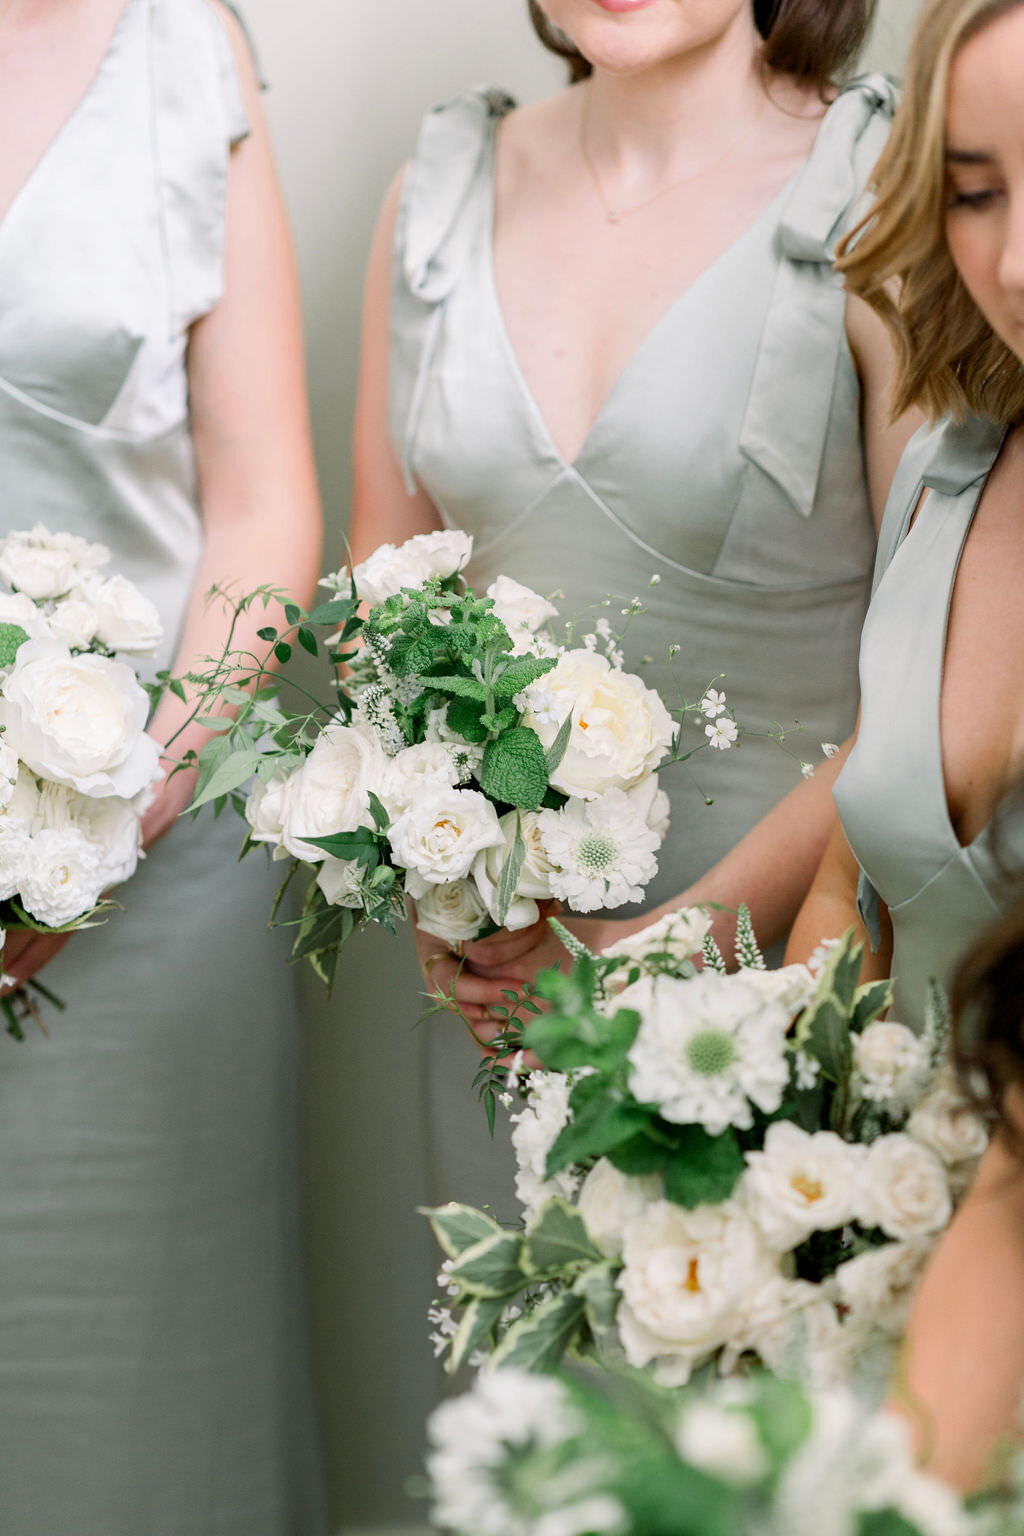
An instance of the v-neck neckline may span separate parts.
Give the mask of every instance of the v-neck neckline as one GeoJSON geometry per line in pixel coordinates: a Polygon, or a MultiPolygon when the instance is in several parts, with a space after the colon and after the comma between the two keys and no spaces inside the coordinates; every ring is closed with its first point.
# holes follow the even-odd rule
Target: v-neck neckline
{"type": "Polygon", "coordinates": [[[505,320],[498,286],[494,255],[494,246],[497,125],[495,121],[491,131],[487,172],[488,194],[486,200],[483,263],[491,306],[505,356],[525,406],[549,455],[555,459],[563,471],[578,473],[615,402],[642,355],[696,291],[784,205],[807,165],[814,147],[769,202],[672,300],[643,335],[610,386],[574,458],[568,460],[556,444],[535,394],[525,376],[505,320]]]}
{"type": "Polygon", "coordinates": [[[106,47],[88,84],[59,125],[32,166],[25,179],[21,182],[0,218],[0,240],[6,232],[8,226],[39,180],[45,168],[58,153],[79,119],[83,115],[102,86],[126,28],[129,15],[142,0],[125,0],[106,47]]]}

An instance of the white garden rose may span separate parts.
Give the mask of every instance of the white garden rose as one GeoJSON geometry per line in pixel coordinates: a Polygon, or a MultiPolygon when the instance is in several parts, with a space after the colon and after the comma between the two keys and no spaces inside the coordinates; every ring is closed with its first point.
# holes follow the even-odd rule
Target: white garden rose
{"type": "Polygon", "coordinates": [[[628,790],[655,771],[676,735],[674,723],[658,694],[645,686],[637,676],[613,668],[608,659],[583,648],[563,653],[554,668],[526,690],[528,706],[523,723],[534,728],[546,749],[552,745],[564,720],[572,713],[573,725],[566,750],[550,781],[554,788],[570,796],[591,799],[610,789],[628,790]]]}
{"type": "Polygon", "coordinates": [[[953,1068],[948,1066],[943,1068],[933,1087],[915,1109],[906,1126],[907,1134],[936,1154],[949,1169],[972,1168],[987,1148],[989,1135],[984,1119],[969,1108],[960,1089],[953,1068]]]}
{"type": "Polygon", "coordinates": [[[358,861],[338,859],[327,855],[320,863],[316,882],[328,902],[333,905],[357,909],[362,907],[363,903],[359,885],[363,875],[363,871],[358,861]]]}
{"type": "Polygon", "coordinates": [[[0,722],[6,729],[6,742],[35,774],[71,785],[86,795],[132,798],[159,775],[160,747],[144,732],[149,706],[147,696],[130,667],[102,656],[74,654],[54,640],[34,640],[21,645],[13,667],[0,686],[0,722]]]}
{"type": "Polygon", "coordinates": [[[158,610],[152,601],[122,575],[117,574],[103,581],[94,581],[87,585],[85,595],[92,604],[96,615],[96,638],[112,651],[146,655],[152,655],[163,636],[163,628],[158,610]]]}
{"type": "Polygon", "coordinates": [[[24,631],[30,639],[45,639],[53,636],[49,622],[40,607],[28,597],[18,593],[9,593],[0,591],[0,624],[16,625],[24,631]]]}
{"type": "Polygon", "coordinates": [[[313,863],[323,862],[326,853],[306,840],[311,837],[327,837],[372,824],[368,794],[380,786],[386,771],[386,759],[377,737],[359,726],[349,725],[339,718],[324,730],[303,765],[290,776],[283,790],[282,845],[291,856],[313,863]]]}
{"type": "Polygon", "coordinates": [[[404,546],[422,564],[426,576],[433,576],[445,579],[464,568],[472,556],[473,537],[459,530],[451,529],[413,536],[404,546]]]}
{"type": "Polygon", "coordinates": [[[711,916],[699,907],[677,909],[636,933],[605,948],[601,953],[606,957],[622,958],[641,962],[650,953],[668,954],[678,965],[701,952],[704,938],[711,926],[711,916]]]}
{"type": "Polygon", "coordinates": [[[688,1210],[664,1199],[653,1203],[627,1227],[623,1248],[624,1268],[617,1283],[624,1297],[617,1314],[618,1331],[629,1363],[638,1368],[653,1364],[655,1377],[665,1385],[684,1385],[694,1368],[736,1333],[750,1296],[773,1275],[775,1264],[745,1211],[735,1201],[688,1210]]]}
{"type": "Polygon", "coordinates": [[[797,963],[773,969],[760,970],[746,967],[742,972],[744,980],[756,990],[762,997],[778,1003],[793,1018],[807,1006],[817,991],[817,982],[807,967],[797,963]]]}
{"type": "Polygon", "coordinates": [[[529,588],[504,575],[500,575],[486,590],[486,596],[493,601],[495,615],[504,625],[513,641],[514,649],[529,649],[535,632],[548,621],[558,616],[558,610],[552,603],[529,588]]]}
{"type": "Polygon", "coordinates": [[[820,1385],[831,1385],[847,1377],[862,1335],[844,1327],[823,1287],[775,1273],[751,1294],[723,1358],[723,1368],[731,1368],[744,1352],[754,1352],[770,1369],[820,1385]]]}
{"type": "Polygon", "coordinates": [[[395,819],[412,805],[424,793],[431,793],[440,788],[449,788],[457,784],[459,775],[452,752],[444,743],[424,741],[404,748],[389,760],[386,776],[380,788],[377,792],[391,819],[395,819]]]}
{"type": "Polygon", "coordinates": [[[487,921],[488,913],[475,881],[469,878],[429,886],[416,901],[416,921],[419,928],[451,945],[475,938],[487,921]]]}
{"type": "Polygon", "coordinates": [[[664,1198],[663,1179],[658,1175],[630,1177],[622,1173],[607,1159],[601,1158],[584,1178],[576,1203],[591,1238],[608,1258],[621,1254],[626,1231],[631,1223],[652,1203],[664,1198]]]}
{"type": "Polygon", "coordinates": [[[748,1169],[745,1182],[748,1207],[770,1246],[781,1253],[796,1247],[815,1231],[832,1231],[854,1221],[858,1203],[858,1185],[864,1161],[864,1147],[847,1143],[828,1130],[809,1133],[791,1122],[780,1120],[767,1128],[762,1150],[746,1153],[748,1169]]]}
{"type": "MultiPolygon", "coordinates": [[[[537,812],[520,812],[519,819],[526,852],[514,899],[508,909],[503,926],[511,932],[534,924],[539,918],[538,901],[549,899],[552,894],[551,882],[553,867],[546,853],[537,812]]],[[[477,855],[473,865],[473,875],[492,922],[496,921],[498,888],[502,868],[515,840],[516,830],[516,811],[511,811],[499,819],[503,840],[477,855]]]]}
{"type": "Polygon", "coordinates": [[[88,573],[97,569],[110,559],[109,549],[66,532],[50,533],[41,523],[29,531],[14,531],[0,542],[0,578],[10,587],[36,601],[57,598],[70,591],[88,573]]]}
{"type": "Polygon", "coordinates": [[[870,1146],[864,1165],[860,1189],[859,1219],[867,1227],[879,1227],[890,1237],[907,1240],[932,1235],[948,1223],[953,1208],[945,1167],[934,1153],[901,1132],[881,1137],[870,1146]]]}
{"type": "Polygon", "coordinates": [[[515,1182],[516,1194],[529,1221],[548,1200],[555,1197],[571,1198],[579,1184],[579,1176],[567,1167],[548,1179],[546,1169],[548,1154],[570,1117],[569,1099],[572,1085],[570,1077],[563,1073],[536,1071],[527,1078],[528,1095],[526,1105],[520,1113],[510,1116],[512,1127],[511,1139],[517,1163],[515,1182]]]}
{"type": "Polygon", "coordinates": [[[913,1292],[934,1246],[930,1239],[918,1239],[911,1242],[890,1242],[862,1253],[840,1265],[834,1273],[837,1296],[849,1311],[852,1324],[868,1324],[879,1328],[894,1338],[902,1337],[908,1320],[913,1292]]]}
{"type": "Polygon", "coordinates": [[[699,1123],[712,1135],[721,1134],[729,1125],[748,1130],[752,1124],[751,1102],[768,1115],[778,1109],[790,1076],[785,1044],[790,1015],[776,1003],[762,998],[743,973],[727,977],[705,972],[689,980],[644,976],[618,994],[618,1007],[637,1009],[643,1021],[628,1056],[630,1090],[641,1103],[657,1105],[661,1116],[675,1123],[699,1123]]]}
{"type": "Polygon", "coordinates": [[[49,619],[52,636],[70,649],[86,650],[96,637],[98,615],[95,606],[81,588],[77,588],[68,596],[57,603],[49,619]]]}
{"type": "Polygon", "coordinates": [[[502,842],[502,834],[493,805],[479,792],[454,788],[440,788],[424,795],[399,816],[389,829],[388,835],[396,862],[411,873],[406,886],[417,899],[427,885],[467,877],[478,852],[502,842]]]}
{"type": "MultiPolygon", "coordinates": [[[[383,544],[353,571],[359,597],[372,607],[378,606],[405,588],[419,588],[431,576],[445,578],[452,575],[467,563],[472,553],[472,538],[458,531],[453,530],[415,536],[399,546],[383,544]]],[[[346,575],[342,571],[335,580],[342,582],[346,575]]]]}
{"type": "Polygon", "coordinates": [[[905,1026],[895,1022],[880,1021],[868,1025],[862,1033],[853,1035],[853,1057],[862,1096],[869,1101],[909,1104],[915,1098],[929,1069],[928,1050],[922,1039],[905,1026]]]}
{"type": "Polygon", "coordinates": [[[33,836],[27,857],[21,870],[20,899],[26,910],[33,918],[52,927],[61,927],[82,916],[96,905],[104,886],[104,872],[97,848],[83,832],[73,827],[45,829],[33,836]]]}
{"type": "Polygon", "coordinates": [[[245,817],[250,829],[249,834],[253,842],[270,844],[276,849],[280,846],[284,831],[284,815],[286,799],[286,789],[291,773],[276,773],[268,781],[257,778],[247,799],[245,809],[245,817]]]}
{"type": "Polygon", "coordinates": [[[0,812],[6,809],[13,799],[19,776],[19,762],[17,756],[9,746],[0,737],[0,812]]]}

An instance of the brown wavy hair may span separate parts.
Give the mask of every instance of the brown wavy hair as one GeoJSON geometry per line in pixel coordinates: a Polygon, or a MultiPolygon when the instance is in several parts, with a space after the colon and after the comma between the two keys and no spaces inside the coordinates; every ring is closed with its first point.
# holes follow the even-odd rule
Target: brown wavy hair
{"type": "MultiPolygon", "coordinates": [[[[861,49],[874,17],[878,0],[753,0],[754,21],[763,40],[762,63],[768,72],[789,75],[816,88],[824,97],[861,49]]],[[[572,84],[586,78],[592,72],[589,62],[551,22],[537,0],[528,0],[530,17],[543,45],[567,62],[572,84]]]]}
{"type": "Polygon", "coordinates": [[[950,69],[959,49],[990,22],[1024,4],[1024,0],[928,0],[919,17],[909,53],[903,99],[872,180],[876,200],[867,215],[840,244],[838,266],[850,291],[863,297],[884,320],[893,338],[898,361],[891,408],[894,418],[913,405],[921,405],[933,421],[946,413],[961,421],[969,411],[1008,426],[1024,415],[1024,367],[1012,351],[996,336],[967,291],[952,260],[946,239],[945,111],[950,69]]]}

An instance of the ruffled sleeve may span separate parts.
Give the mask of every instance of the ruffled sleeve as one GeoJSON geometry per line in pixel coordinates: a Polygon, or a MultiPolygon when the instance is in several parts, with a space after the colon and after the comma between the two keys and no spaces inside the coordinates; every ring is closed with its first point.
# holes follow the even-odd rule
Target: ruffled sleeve
{"type": "Polygon", "coordinates": [[[763,332],[740,439],[740,451],[776,483],[801,515],[808,518],[813,512],[832,405],[833,390],[845,325],[846,294],[833,266],[837,241],[853,226],[866,205],[864,190],[889,132],[898,97],[893,83],[876,73],[851,82],[828,109],[811,154],[792,191],[778,229],[780,265],[763,332]]]}
{"type": "MultiPolygon", "coordinates": [[[[250,132],[230,41],[209,0],[152,0],[151,44],[153,135],[157,160],[158,192],[168,276],[171,333],[179,334],[215,306],[222,293],[227,178],[230,150],[250,132]]],[[[228,7],[242,23],[236,6],[228,7]]]]}
{"type": "Polygon", "coordinates": [[[422,123],[415,153],[406,172],[396,226],[393,274],[389,392],[390,431],[411,495],[415,485],[410,459],[420,405],[445,302],[457,282],[478,227],[478,215],[489,202],[488,189],[496,123],[516,105],[512,98],[498,90],[481,86],[431,111],[422,123]]]}

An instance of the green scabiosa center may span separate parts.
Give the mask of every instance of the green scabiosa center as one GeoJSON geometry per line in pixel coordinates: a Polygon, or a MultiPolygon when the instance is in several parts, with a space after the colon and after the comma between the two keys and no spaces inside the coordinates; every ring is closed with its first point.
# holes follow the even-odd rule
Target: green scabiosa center
{"type": "Polygon", "coordinates": [[[602,874],[609,870],[615,864],[618,853],[617,843],[607,834],[597,831],[590,831],[576,845],[576,859],[579,867],[589,873],[602,874]]]}
{"type": "Polygon", "coordinates": [[[736,1059],[736,1046],[731,1034],[715,1029],[705,1029],[694,1034],[686,1044],[686,1061],[693,1071],[703,1076],[713,1077],[724,1073],[736,1059]]]}

